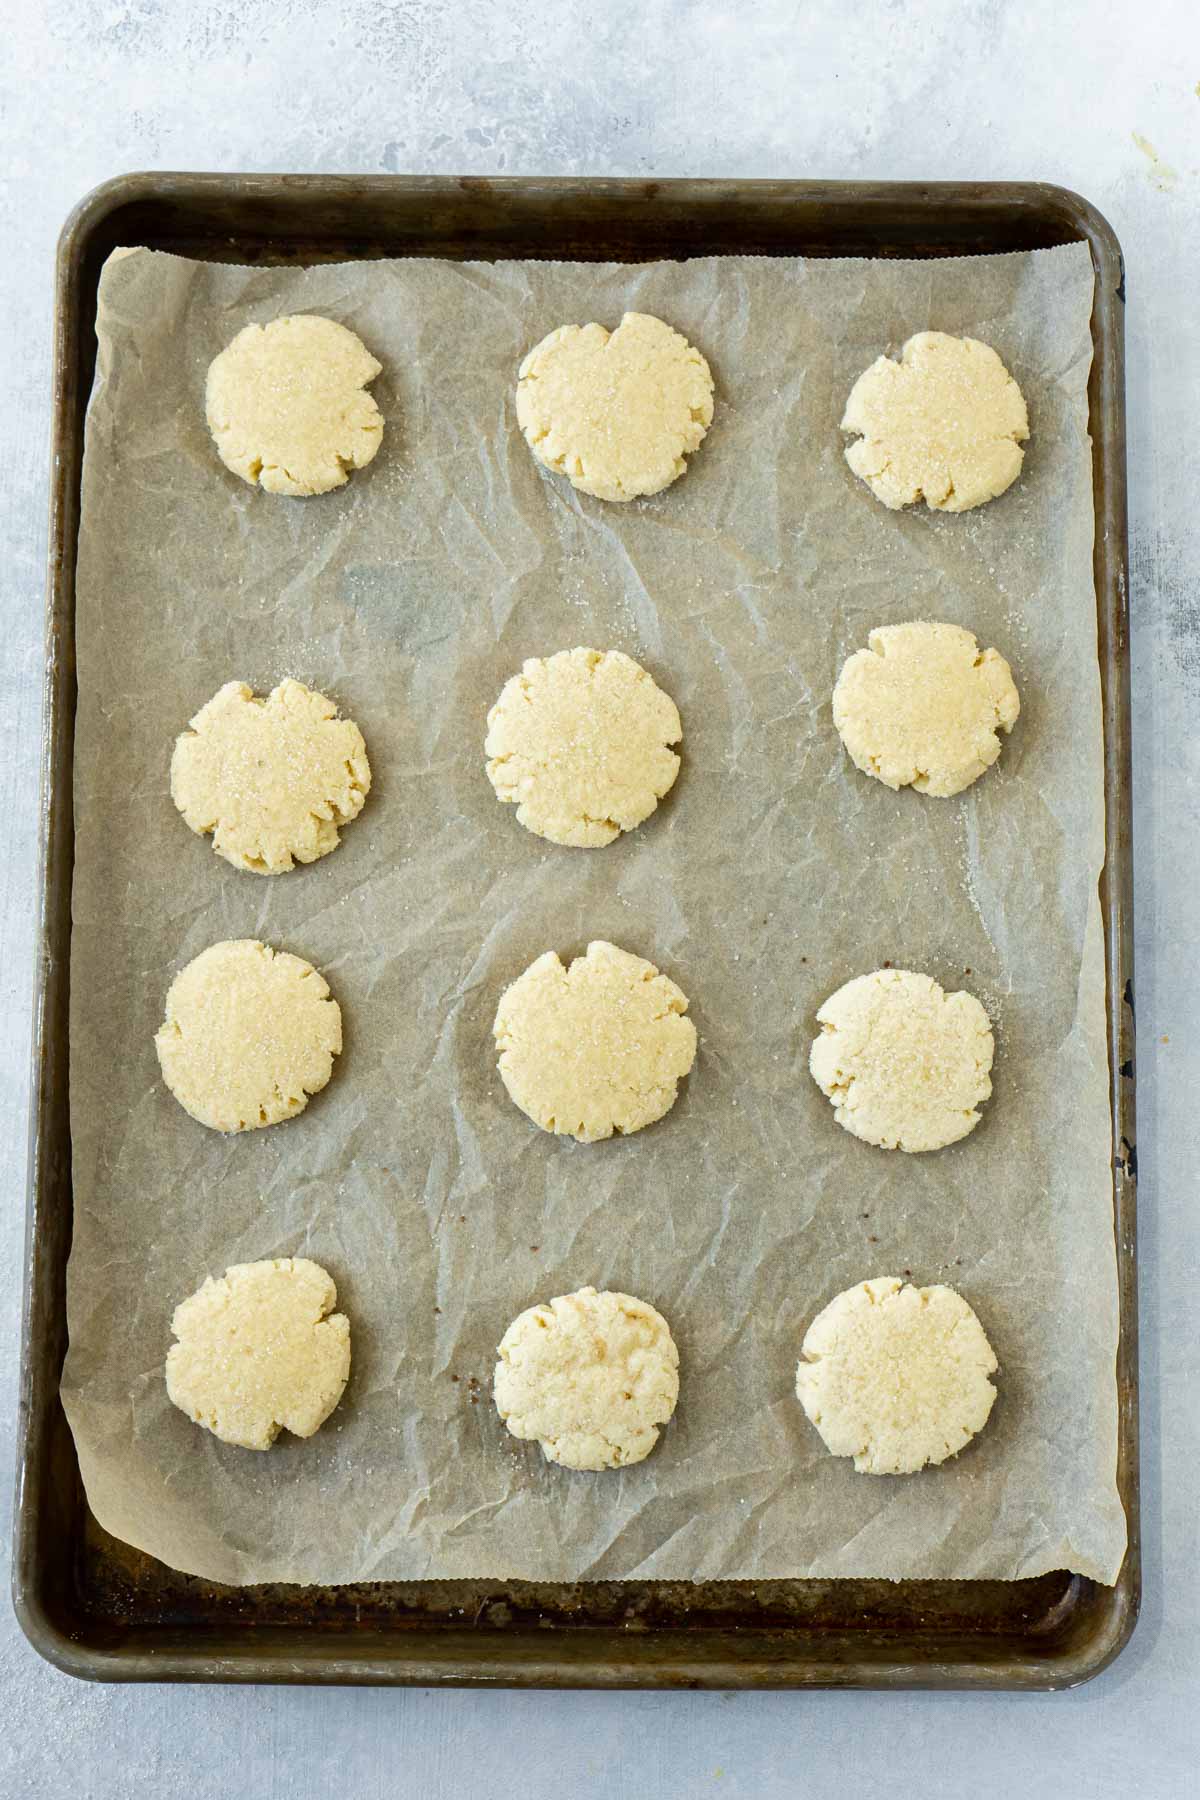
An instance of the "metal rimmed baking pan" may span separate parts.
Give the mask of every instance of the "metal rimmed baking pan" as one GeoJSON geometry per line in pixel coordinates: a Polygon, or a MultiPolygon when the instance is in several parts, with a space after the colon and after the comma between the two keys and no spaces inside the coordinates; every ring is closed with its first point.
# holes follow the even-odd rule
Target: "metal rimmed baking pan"
{"type": "Polygon", "coordinates": [[[17,1613],[36,1648],[62,1668],[90,1678],[671,1687],[1067,1687],[1099,1672],[1133,1629],[1139,1594],[1136,1433],[1135,1192],[1128,663],[1123,385],[1123,277],[1119,247],[1105,221],[1080,197],[1043,185],[313,177],[151,174],[122,177],[92,193],[69,219],[59,247],[42,819],[43,843],[14,1584],[17,1613]],[[1113,1196],[1121,1306],[1118,1482],[1131,1528],[1129,1555],[1113,1589],[1064,1572],[1020,1582],[788,1581],[698,1584],[630,1582],[565,1586],[489,1582],[226,1588],[179,1574],[106,1535],[88,1512],[58,1390],[66,1339],[64,1283],[72,1227],[67,1055],[72,829],[71,760],[75,701],[74,580],[84,413],[93,375],[96,287],[104,257],[122,243],[235,262],[304,262],[378,256],[541,257],[630,261],[726,253],[931,257],[1043,247],[1076,240],[1089,243],[1096,275],[1090,401],[1096,519],[1095,570],[1104,708],[1107,856],[1102,882],[1113,1116],[1113,1196]]]}

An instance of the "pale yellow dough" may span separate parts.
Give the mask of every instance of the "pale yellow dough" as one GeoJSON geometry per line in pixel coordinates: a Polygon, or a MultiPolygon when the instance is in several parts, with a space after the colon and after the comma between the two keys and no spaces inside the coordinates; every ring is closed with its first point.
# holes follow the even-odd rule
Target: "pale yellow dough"
{"type": "Polygon", "coordinates": [[[1001,754],[1000,732],[1011,732],[1021,706],[1009,665],[995,648],[981,651],[972,633],[952,624],[918,621],[872,630],[868,649],[855,652],[844,665],[833,693],[833,721],[856,767],[895,790],[907,785],[935,797],[953,796],[974,782],[1001,754]]]}
{"type": "Polygon", "coordinates": [[[172,1403],[224,1442],[254,1450],[268,1450],[282,1428],[301,1438],[311,1437],[334,1410],[346,1386],[350,1369],[350,1327],[346,1316],[332,1312],[337,1298],[334,1282],[322,1267],[309,1260],[287,1258],[230,1266],[221,1278],[210,1278],[175,1310],[172,1327],[176,1340],[166,1358],[166,1387],[172,1403]]]}
{"type": "Polygon", "coordinates": [[[673,702],[638,663],[621,652],[578,648],[543,659],[530,658],[506,684],[489,714],[485,750],[488,776],[499,799],[517,804],[517,818],[526,829],[553,842],[574,847],[602,847],[643,822],[674,783],[681,761],[670,747],[681,739],[681,720],[673,702]]]}
{"type": "Polygon", "coordinates": [[[874,1475],[907,1475],[956,1455],[986,1423],[996,1395],[990,1377],[998,1364],[976,1315],[962,1297],[944,1285],[916,1289],[891,1276],[864,1281],[833,1299],[809,1326],[797,1371],[796,1391],[806,1413],[833,1455],[853,1457],[856,1471],[874,1475]]]}
{"type": "Polygon", "coordinates": [[[613,334],[597,323],[559,327],[528,352],[520,367],[516,399],[518,422],[533,453],[547,468],[566,475],[576,489],[604,500],[623,502],[662,491],[686,471],[686,456],[698,448],[713,418],[713,381],[705,357],[668,324],[650,315],[627,312],[613,334]]]}
{"type": "Polygon", "coordinates": [[[978,341],[927,330],[906,341],[899,362],[882,355],[856,381],[846,405],[841,428],[857,437],[844,453],[851,468],[889,509],[900,509],[923,498],[931,508],[955,513],[969,510],[1003,493],[1018,477],[1024,456],[1020,444],[1029,437],[1027,410],[1019,388],[992,347],[978,341]]]}
{"type": "Polygon", "coordinates": [[[639,1130],[662,1117],[675,1102],[678,1082],[690,1071],[696,1052],[696,1028],[684,1015],[689,1002],[680,989],[649,962],[604,941],[595,941],[565,969],[556,952],[545,952],[504,992],[492,1028],[499,1051],[498,1068],[511,1098],[541,1129],[590,1142],[639,1130]]]}
{"type": "Polygon", "coordinates": [[[191,829],[201,835],[213,833],[213,849],[235,867],[270,876],[327,855],[339,845],[339,828],[358,815],[370,786],[370,768],[361,732],[352,721],[339,719],[335,702],[289,678],[276,687],[266,700],[256,698],[248,684],[227,682],[196,715],[176,743],[171,764],[171,796],[191,829]]]}
{"type": "Polygon", "coordinates": [[[809,1069],[834,1107],[838,1123],[858,1138],[882,1148],[925,1153],[967,1136],[979,1122],[979,1106],[990,1096],[994,1043],[988,1015],[979,1000],[964,990],[948,994],[927,974],[885,968],[849,981],[825,1001],[816,1015],[822,1030],[812,1044],[809,1069]]]}
{"type": "Polygon", "coordinates": [[[274,1124],[304,1111],[310,1096],[326,1086],[342,1046],[341,1013],[323,977],[307,961],[254,940],[230,940],[209,947],[179,972],[167,993],[164,1022],[154,1040],[165,1083],[181,1105],[199,1122],[226,1134],[274,1124]]]}
{"type": "Polygon", "coordinates": [[[344,485],[350,470],[365,467],[379,451],[384,422],[375,401],[364,389],[382,368],[353,332],[329,318],[302,314],[246,326],[211,363],[206,382],[206,416],[222,462],[245,481],[276,494],[303,496],[320,494],[344,485]]]}
{"type": "Polygon", "coordinates": [[[645,1459],[658,1441],[660,1427],[673,1416],[678,1396],[678,1352],[666,1320],[649,1304],[620,1292],[599,1292],[590,1286],[521,1312],[500,1342],[494,1378],[494,1398],[500,1417],[517,1439],[537,1439],[547,1460],[572,1469],[593,1471],[630,1465],[645,1459]]]}

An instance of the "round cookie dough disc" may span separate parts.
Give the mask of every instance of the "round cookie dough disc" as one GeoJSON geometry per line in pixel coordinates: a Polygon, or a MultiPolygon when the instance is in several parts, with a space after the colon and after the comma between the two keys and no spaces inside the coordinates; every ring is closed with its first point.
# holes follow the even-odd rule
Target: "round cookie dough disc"
{"type": "Polygon", "coordinates": [[[543,953],[501,997],[494,1024],[500,1074],[513,1101],[542,1129],[588,1142],[634,1132],[661,1118],[675,1102],[678,1081],[690,1071],[696,1053],[696,1028],[684,1015],[688,1002],[682,991],[651,963],[604,941],[595,941],[565,969],[555,952],[543,953]]]}
{"type": "Polygon", "coordinates": [[[644,1460],[657,1442],[660,1426],[672,1417],[678,1397],[678,1352],[665,1319],[649,1304],[620,1292],[601,1292],[590,1286],[523,1311],[508,1328],[500,1344],[494,1379],[494,1398],[500,1416],[514,1437],[539,1440],[545,1459],[576,1470],[598,1470],[629,1465],[644,1460]]]}
{"type": "Polygon", "coordinates": [[[850,467],[889,509],[900,509],[923,498],[931,508],[953,512],[967,511],[1003,493],[1019,475],[1024,457],[1020,444],[1029,437],[1027,411],[1021,391],[994,350],[977,340],[927,330],[906,341],[899,362],[882,355],[858,379],[849,395],[841,428],[858,439],[844,451],[850,467]]]}
{"type": "Polygon", "coordinates": [[[382,368],[353,332],[333,320],[313,315],[296,315],[245,327],[211,363],[206,382],[206,417],[222,462],[245,481],[273,493],[295,496],[317,495],[344,485],[350,470],[365,467],[379,451],[384,421],[374,400],[364,389],[382,368]]]}
{"type": "Polygon", "coordinates": [[[705,357],[670,326],[649,314],[626,313],[612,335],[600,324],[567,325],[552,332],[528,353],[520,366],[516,400],[518,422],[535,457],[549,469],[564,474],[576,489],[604,500],[623,502],[662,491],[686,471],[686,456],[698,448],[713,417],[713,381],[705,357]]]}
{"type": "Polygon", "coordinates": [[[213,833],[213,850],[237,867],[270,876],[316,860],[338,847],[340,827],[358,815],[370,786],[370,770],[363,738],[354,722],[337,718],[336,703],[293,680],[285,680],[263,701],[244,682],[228,682],[191,720],[189,729],[177,739],[171,763],[171,796],[191,829],[201,835],[213,833]]]}
{"type": "Polygon", "coordinates": [[[231,1266],[220,1279],[208,1278],[200,1289],[176,1308],[171,1326],[176,1339],[166,1359],[166,1385],[171,1402],[224,1442],[255,1450],[267,1450],[284,1427],[300,1438],[311,1437],[335,1408],[345,1388],[350,1370],[350,1329],[346,1316],[332,1313],[337,1298],[335,1284],[323,1268],[309,1260],[288,1258],[231,1266]]]}
{"type": "Polygon", "coordinates": [[[968,1135],[979,1121],[978,1107],[990,1096],[994,1043],[988,1016],[978,999],[964,991],[947,994],[929,975],[898,969],[885,969],[850,980],[825,1001],[816,1015],[822,1030],[811,1045],[810,1072],[835,1108],[836,1121],[855,1136],[880,1148],[922,1152],[944,1147],[968,1135]]]}
{"type": "Polygon", "coordinates": [[[956,625],[919,621],[872,630],[868,649],[855,652],[843,667],[833,694],[833,719],[845,747],[858,768],[895,790],[907,785],[935,797],[953,796],[974,782],[1001,754],[1000,732],[1011,732],[1021,706],[1009,665],[995,649],[980,651],[973,634],[956,625]]]}
{"type": "Polygon", "coordinates": [[[578,648],[543,659],[529,659],[506,684],[489,714],[485,750],[488,776],[499,799],[517,804],[517,819],[531,832],[562,845],[590,848],[607,844],[646,819],[675,781],[681,760],[670,747],[681,739],[681,722],[675,705],[637,662],[621,652],[578,648]]]}
{"type": "Polygon", "coordinates": [[[300,957],[270,948],[257,940],[232,940],[210,946],[178,973],[167,993],[164,1022],[154,1040],[165,1083],[184,1108],[201,1123],[222,1132],[233,1133],[274,1124],[302,1112],[310,1096],[326,1086],[342,1042],[340,1010],[321,974],[300,957]]]}
{"type": "Polygon", "coordinates": [[[956,1455],[986,1423],[996,1394],[989,1378],[998,1364],[976,1315],[962,1297],[944,1285],[917,1289],[892,1276],[864,1281],[831,1301],[808,1328],[795,1388],[806,1413],[833,1455],[853,1457],[856,1471],[876,1475],[908,1474],[956,1455]]]}

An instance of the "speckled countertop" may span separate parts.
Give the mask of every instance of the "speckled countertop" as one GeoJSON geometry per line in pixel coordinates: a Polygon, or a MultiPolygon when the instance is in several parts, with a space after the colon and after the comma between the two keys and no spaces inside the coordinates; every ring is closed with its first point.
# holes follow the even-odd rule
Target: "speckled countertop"
{"type": "Polygon", "coordinates": [[[7,1611],[0,1618],[0,1792],[17,1800],[159,1796],[511,1796],[540,1781],[567,1795],[938,1796],[1172,1797],[1184,1793],[1200,1755],[1196,1694],[1200,1673],[1200,1352],[1197,1347],[1200,995],[1196,895],[1200,888],[1200,515],[1191,442],[1200,418],[1200,17],[1192,0],[862,0],[606,0],[588,9],[554,0],[282,0],[254,8],[224,0],[44,0],[7,14],[0,70],[0,125],[7,245],[0,277],[0,507],[3,511],[0,811],[0,1156],[6,1205],[0,1224],[0,1319],[9,1351],[0,1374],[0,1523],[9,1519],[25,1163],[53,246],[65,212],[94,183],[129,168],[1047,179],[1082,191],[1110,218],[1127,259],[1138,981],[1145,1601],[1136,1637],[1115,1667],[1084,1689],[1063,1696],[613,1695],[93,1687],[73,1682],[37,1660],[7,1611]]]}

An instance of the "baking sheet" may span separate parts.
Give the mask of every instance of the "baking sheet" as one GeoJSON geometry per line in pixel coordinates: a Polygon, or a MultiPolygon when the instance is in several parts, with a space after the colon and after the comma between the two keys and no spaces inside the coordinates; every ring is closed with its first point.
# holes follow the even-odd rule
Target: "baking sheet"
{"type": "Polygon", "coordinates": [[[72,1093],[75,1211],[64,1395],[92,1508],[106,1528],[176,1567],[225,1581],[504,1577],[1022,1576],[1064,1566],[1111,1582],[1124,1549],[1116,1483],[1116,1315],[1098,871],[1104,854],[1086,381],[1093,274],[1086,246],[1011,256],[914,263],[723,259],[643,266],[398,262],[245,270],[137,252],[111,260],[101,283],[97,385],[89,415],[78,589],[77,853],[72,978],[72,1093]],[[865,1275],[906,1272],[959,1286],[977,1308],[1001,1360],[1000,1395],[986,1432],[954,1463],[907,1480],[869,1479],[827,1455],[791,1393],[803,1328],[832,1294],[865,1275]],[[584,1147],[539,1134],[509,1102],[496,1076],[489,1029],[499,991],[542,949],[576,952],[600,935],[653,958],[688,992],[702,1043],[696,1068],[668,1119],[631,1139],[584,1147]],[[642,830],[599,853],[567,852],[528,836],[492,797],[480,755],[485,710],[521,659],[578,643],[630,650],[674,696],[684,717],[684,767],[674,792],[642,830]],[[173,736],[224,679],[268,687],[288,673],[332,693],[365,730],[376,783],[334,857],[273,882],[238,874],[185,831],[166,790],[173,736]],[[538,470],[514,427],[511,379],[523,350],[558,322],[617,317],[629,305],[662,313],[702,347],[718,381],[715,425],[681,484],[637,507],[604,507],[538,470]],[[295,1252],[330,1267],[354,1330],[354,1370],[343,1404],[316,1438],[254,1457],[202,1435],[166,1401],[161,1375],[174,1303],[229,1262],[295,1252]],[[331,1084],[297,1122],[224,1141],[189,1120],[162,1089],[151,1042],[171,974],[211,941],[256,934],[316,961],[342,1004],[348,1042],[331,1084]],[[649,1462],[606,1477],[567,1474],[505,1434],[488,1398],[495,1342],[518,1309],[588,1281],[637,1291],[670,1317],[684,1364],[680,1409],[649,1462]],[[973,988],[997,1025],[995,1095],[973,1137],[932,1157],[879,1153],[842,1134],[805,1070],[815,1006],[844,979],[888,959],[973,988]],[[844,467],[837,423],[849,384],[876,353],[929,324],[992,341],[1025,389],[1034,433],[1020,484],[965,518],[886,514],[844,467]],[[351,324],[386,365],[373,389],[389,421],[380,457],[337,495],[295,503],[251,492],[216,463],[202,415],[208,361],[245,322],[307,308],[351,324]],[[915,616],[959,620],[1010,657],[1024,714],[997,768],[965,796],[942,804],[888,792],[853,771],[832,732],[828,697],[841,662],[875,624],[915,616]]]}

